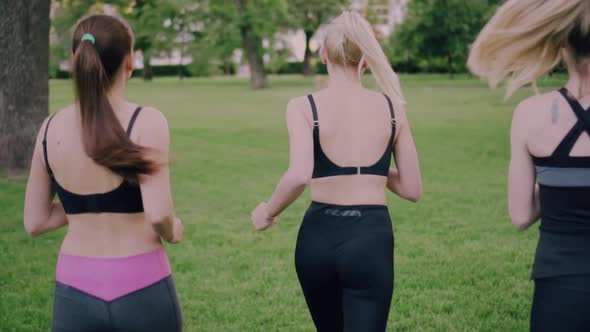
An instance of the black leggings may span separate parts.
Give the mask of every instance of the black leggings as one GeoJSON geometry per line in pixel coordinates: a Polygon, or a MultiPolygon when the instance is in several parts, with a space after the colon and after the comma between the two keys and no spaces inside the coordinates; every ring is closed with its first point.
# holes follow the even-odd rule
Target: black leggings
{"type": "Polygon", "coordinates": [[[174,283],[171,276],[154,284],[109,302],[107,302],[69,286],[58,282],[56,283],[52,332],[93,332],[124,331],[128,332],[135,331],[164,331],[176,332],[182,330],[182,320],[174,283]]]}
{"type": "Polygon", "coordinates": [[[552,331],[585,332],[590,331],[590,275],[581,275],[577,276],[568,276],[545,278],[535,280],[535,288],[531,316],[531,323],[530,327],[532,332],[548,332],[552,331]]]}
{"type": "Polygon", "coordinates": [[[361,332],[385,331],[387,323],[393,291],[394,272],[393,267],[393,256],[394,240],[392,226],[387,207],[378,205],[340,206],[313,202],[307,212],[298,234],[295,256],[296,270],[314,323],[318,331],[332,331],[361,332]]]}

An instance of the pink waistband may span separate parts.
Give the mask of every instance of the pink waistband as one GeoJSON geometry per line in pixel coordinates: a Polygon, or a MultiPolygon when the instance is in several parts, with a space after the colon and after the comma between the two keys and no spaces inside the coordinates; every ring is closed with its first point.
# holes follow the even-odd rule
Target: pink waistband
{"type": "Polygon", "coordinates": [[[75,256],[61,253],[58,259],[56,273],[56,281],[62,283],[99,298],[105,301],[111,301],[151,285],[171,275],[171,270],[169,261],[164,248],[159,248],[152,251],[134,256],[110,258],[75,256]]]}

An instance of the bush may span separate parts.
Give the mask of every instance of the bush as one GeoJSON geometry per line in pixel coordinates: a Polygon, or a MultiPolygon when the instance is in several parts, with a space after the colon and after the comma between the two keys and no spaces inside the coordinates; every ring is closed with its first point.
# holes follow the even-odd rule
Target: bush
{"type": "Polygon", "coordinates": [[[286,62],[278,67],[275,72],[277,74],[302,74],[303,72],[303,62],[286,62]]]}
{"type": "MultiPolygon", "coordinates": [[[[179,70],[181,70],[184,77],[189,77],[193,76],[186,66],[179,67],[178,65],[163,65],[159,66],[151,66],[153,77],[165,77],[170,76],[174,77],[179,75],[179,70]]],[[[132,77],[142,77],[142,69],[137,69],[133,71],[132,77]]]]}
{"type": "Polygon", "coordinates": [[[317,61],[315,65],[315,73],[318,74],[326,74],[328,73],[327,68],[328,67],[321,62],[322,61],[317,61]]]}

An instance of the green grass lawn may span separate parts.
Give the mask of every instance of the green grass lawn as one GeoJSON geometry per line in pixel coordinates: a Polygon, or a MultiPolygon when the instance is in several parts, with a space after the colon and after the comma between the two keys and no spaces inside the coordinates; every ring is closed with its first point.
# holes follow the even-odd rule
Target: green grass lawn
{"type": "MultiPolygon", "coordinates": [[[[289,98],[308,93],[314,89],[312,80],[289,76],[270,78],[270,89],[251,92],[246,81],[222,78],[200,79],[158,79],[150,83],[131,81],[128,93],[130,100],[159,108],[168,118],[172,132],[173,166],[172,173],[174,200],[178,214],[185,222],[185,241],[179,245],[167,246],[177,284],[187,331],[313,331],[313,326],[294,270],[294,246],[300,222],[309,201],[307,194],[285,212],[276,226],[264,233],[254,232],[249,219],[250,211],[260,200],[267,199],[288,163],[288,142],[284,119],[285,107],[289,98]]],[[[395,288],[389,327],[393,331],[527,331],[532,288],[530,273],[538,233],[535,226],[528,232],[517,232],[509,223],[506,200],[506,182],[511,111],[517,102],[532,92],[526,88],[508,102],[502,102],[502,91],[489,91],[483,83],[462,76],[451,82],[444,76],[403,76],[402,81],[408,102],[408,111],[420,157],[424,181],[424,194],[421,203],[411,205],[391,195],[389,203],[395,230],[395,288]]],[[[55,265],[63,230],[32,239],[28,238],[22,226],[23,199],[26,179],[0,179],[0,331],[47,331],[50,326],[55,265]]],[[[53,80],[50,85],[50,109],[55,112],[72,101],[71,82],[53,80]]],[[[546,88],[560,85],[560,77],[542,83],[546,88]]]]}

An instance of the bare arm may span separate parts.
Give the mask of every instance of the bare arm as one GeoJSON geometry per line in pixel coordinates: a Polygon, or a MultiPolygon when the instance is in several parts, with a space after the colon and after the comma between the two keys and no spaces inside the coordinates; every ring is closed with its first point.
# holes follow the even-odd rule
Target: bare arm
{"type": "Polygon", "coordinates": [[[163,114],[156,110],[152,109],[147,109],[142,113],[141,120],[141,128],[139,144],[147,148],[149,152],[147,157],[157,163],[159,167],[153,174],[147,175],[141,175],[139,179],[145,216],[147,220],[151,223],[156,233],[160,235],[163,239],[169,242],[179,242],[182,237],[182,226],[179,219],[175,217],[170,184],[169,153],[170,137],[168,125],[166,119],[163,114]]]}
{"type": "Polygon", "coordinates": [[[280,180],[271,198],[268,203],[268,212],[271,217],[277,216],[302,194],[311,179],[313,170],[313,138],[311,132],[311,127],[305,118],[302,110],[303,106],[293,101],[289,103],[287,111],[287,123],[289,134],[290,156],[290,160],[288,169],[280,180]]]}
{"type": "Polygon", "coordinates": [[[257,230],[264,230],[270,227],[276,222],[275,217],[285,209],[303,193],[312,176],[313,168],[313,139],[311,133],[311,126],[307,121],[302,111],[304,108],[300,100],[296,99],[289,102],[287,109],[287,124],[289,133],[290,155],[289,167],[278,183],[276,188],[268,203],[262,203],[252,211],[252,221],[257,230]]]}
{"type": "Polygon", "coordinates": [[[520,229],[525,229],[538,220],[540,211],[539,188],[535,183],[535,178],[534,165],[526,144],[526,124],[527,124],[521,104],[514,113],[511,132],[511,156],[509,170],[508,189],[508,198],[509,212],[513,225],[520,229]]]}
{"type": "Polygon", "coordinates": [[[24,226],[28,234],[34,237],[67,225],[67,220],[65,212],[61,203],[52,201],[55,193],[52,187],[50,178],[46,170],[42,147],[42,143],[46,121],[39,132],[36,142],[31,164],[30,174],[28,180],[25,197],[24,220],[24,226]]]}
{"type": "Polygon", "coordinates": [[[397,168],[391,168],[389,172],[387,186],[392,192],[405,199],[416,202],[421,198],[422,192],[422,181],[419,162],[416,148],[405,111],[402,107],[398,106],[396,110],[397,125],[399,129],[399,133],[394,145],[395,159],[397,168]]]}

